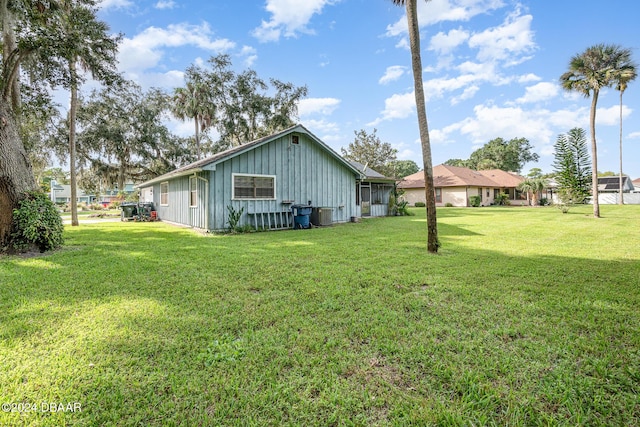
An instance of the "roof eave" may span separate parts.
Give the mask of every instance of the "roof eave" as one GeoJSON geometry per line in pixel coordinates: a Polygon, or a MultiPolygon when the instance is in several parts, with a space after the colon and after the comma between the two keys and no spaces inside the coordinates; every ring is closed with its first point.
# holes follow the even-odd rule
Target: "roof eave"
{"type": "Polygon", "coordinates": [[[184,170],[174,174],[169,173],[139,184],[133,186],[137,189],[148,187],[154,184],[165,181],[171,179],[184,176],[192,175],[203,171],[203,168],[191,168],[193,169],[184,170]]]}

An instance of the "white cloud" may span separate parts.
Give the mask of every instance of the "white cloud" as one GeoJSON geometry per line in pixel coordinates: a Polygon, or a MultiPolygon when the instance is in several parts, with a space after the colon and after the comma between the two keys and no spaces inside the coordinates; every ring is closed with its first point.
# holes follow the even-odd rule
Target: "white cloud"
{"type": "Polygon", "coordinates": [[[470,99],[474,97],[474,96],[480,88],[476,85],[472,85],[464,89],[463,93],[460,95],[451,99],[451,105],[455,105],[464,100],[470,99]]]}
{"type": "Polygon", "coordinates": [[[173,0],[160,0],[153,6],[157,9],[172,9],[178,6],[177,5],[173,0]]]}
{"type": "Polygon", "coordinates": [[[339,135],[340,133],[339,127],[337,123],[328,121],[324,120],[305,120],[304,125],[310,129],[314,133],[323,134],[322,140],[325,140],[326,135],[339,135]]]}
{"type": "Polygon", "coordinates": [[[257,51],[256,49],[250,46],[243,46],[239,55],[244,58],[243,62],[247,68],[251,68],[257,59],[258,58],[257,51]]]}
{"type": "Polygon", "coordinates": [[[519,83],[525,83],[536,82],[542,80],[541,77],[538,76],[532,73],[527,74],[519,76],[517,79],[518,84],[519,83]]]}
{"type": "Polygon", "coordinates": [[[166,28],[149,27],[132,38],[124,38],[119,48],[119,68],[124,71],[144,70],[155,67],[160,61],[164,54],[163,48],[174,47],[179,47],[188,45],[195,46],[201,49],[217,53],[224,52],[235,47],[235,43],[227,39],[213,39],[211,30],[207,22],[200,25],[176,24],[170,25],[166,28]]]}
{"type": "Polygon", "coordinates": [[[469,47],[479,49],[477,57],[481,62],[498,60],[504,61],[509,65],[514,65],[522,62],[529,57],[523,56],[532,53],[535,49],[536,45],[533,39],[533,33],[531,27],[532,15],[519,15],[520,11],[518,10],[508,16],[503,24],[499,26],[491,28],[471,36],[469,40],[469,47]]]}
{"type": "MultiPolygon", "coordinates": [[[[615,105],[608,108],[597,108],[596,115],[596,124],[606,126],[619,125],[620,117],[620,105],[615,105]]],[[[631,114],[632,110],[626,106],[623,105],[623,120],[631,114]]]]}
{"type": "Polygon", "coordinates": [[[447,34],[440,32],[431,38],[428,49],[436,51],[442,54],[448,53],[469,39],[469,33],[461,29],[455,29],[448,32],[447,34]]]}
{"type": "Polygon", "coordinates": [[[184,71],[172,70],[164,73],[128,73],[127,78],[131,79],[143,87],[143,89],[147,89],[153,87],[165,88],[170,89],[184,85],[184,71]]]}
{"type": "Polygon", "coordinates": [[[315,114],[328,115],[332,114],[334,110],[338,107],[341,102],[339,99],[333,98],[306,98],[299,101],[298,108],[299,116],[303,117],[308,116],[315,114]]]}
{"type": "Polygon", "coordinates": [[[633,132],[627,135],[629,136],[626,136],[630,139],[640,139],[640,131],[638,132],[633,132]]]}
{"type": "Polygon", "coordinates": [[[262,21],[261,25],[253,30],[253,36],[262,42],[270,42],[279,40],[281,36],[288,37],[293,37],[300,33],[313,34],[313,30],[309,29],[307,26],[313,15],[321,13],[324,6],[333,4],[336,0],[307,0],[303,1],[295,0],[267,0],[266,5],[266,10],[272,15],[269,21],[262,21]]]}
{"type": "MultiPolygon", "coordinates": [[[[433,0],[428,2],[418,1],[418,21],[422,27],[445,21],[461,22],[468,21],[476,15],[498,9],[504,6],[503,0],[433,0]]],[[[387,27],[387,36],[397,36],[407,32],[407,24],[406,13],[401,18],[393,24],[387,27]]]]}
{"type": "Polygon", "coordinates": [[[489,105],[479,105],[474,108],[475,117],[469,117],[446,128],[446,135],[457,130],[463,135],[468,135],[473,143],[482,144],[498,136],[507,139],[518,137],[525,137],[533,143],[548,144],[555,133],[550,124],[550,118],[554,113],[547,110],[528,111],[518,107],[501,107],[489,105]]]}
{"type": "Polygon", "coordinates": [[[542,82],[535,85],[527,87],[525,90],[525,95],[521,97],[516,100],[517,103],[532,103],[549,100],[556,97],[560,90],[559,86],[556,84],[548,82],[542,82]]]}
{"type": "Polygon", "coordinates": [[[127,8],[133,6],[133,2],[129,0],[102,0],[98,5],[99,8],[103,10],[114,9],[122,9],[127,8]]]}
{"type": "Polygon", "coordinates": [[[395,94],[385,100],[385,109],[381,112],[381,116],[366,126],[375,126],[384,121],[409,117],[413,112],[415,108],[415,96],[413,91],[405,94],[395,94]]]}
{"type": "Polygon", "coordinates": [[[382,84],[386,84],[393,81],[397,80],[405,74],[407,67],[403,66],[391,66],[387,67],[386,71],[383,77],[380,78],[379,83],[382,84]]]}

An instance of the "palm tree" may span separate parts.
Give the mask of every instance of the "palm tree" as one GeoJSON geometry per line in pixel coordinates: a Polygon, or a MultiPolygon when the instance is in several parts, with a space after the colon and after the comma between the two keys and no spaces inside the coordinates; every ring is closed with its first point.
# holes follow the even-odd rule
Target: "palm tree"
{"type": "Polygon", "coordinates": [[[110,36],[108,26],[103,22],[97,19],[97,10],[94,0],[64,0],[60,2],[62,12],[60,16],[62,32],[65,36],[62,49],[65,54],[70,92],[70,104],[68,117],[69,133],[69,141],[71,201],[72,226],[78,226],[77,201],[76,151],[76,124],[78,104],[78,89],[83,80],[83,76],[79,73],[78,66],[84,71],[89,71],[93,78],[107,84],[113,84],[121,80],[116,70],[116,59],[118,40],[110,36]]]}
{"type": "Polygon", "coordinates": [[[419,25],[417,15],[417,0],[392,0],[395,5],[405,5],[408,24],[408,31],[412,62],[412,67],[414,79],[414,89],[422,151],[424,169],[427,227],[428,234],[427,239],[427,248],[429,253],[437,253],[439,245],[437,230],[437,225],[435,199],[435,190],[433,180],[433,168],[425,100],[422,76],[422,69],[420,45],[419,25]]]}
{"type": "Polygon", "coordinates": [[[214,114],[213,108],[214,104],[208,100],[208,95],[206,85],[201,81],[192,78],[186,82],[185,87],[177,88],[174,91],[172,112],[176,118],[183,121],[189,119],[193,119],[195,123],[195,138],[197,159],[201,159],[200,135],[199,131],[204,131],[211,125],[214,114]]]}
{"type": "Polygon", "coordinates": [[[615,70],[617,81],[616,89],[620,92],[620,123],[619,146],[620,165],[619,184],[619,188],[620,196],[618,202],[620,205],[624,205],[623,192],[623,156],[622,152],[623,144],[623,133],[622,129],[623,113],[623,101],[622,103],[623,94],[626,89],[629,82],[635,80],[637,73],[636,64],[631,59],[631,51],[628,49],[623,49],[620,54],[619,61],[615,70]]]}
{"type": "Polygon", "coordinates": [[[542,178],[528,178],[523,181],[517,186],[518,190],[522,191],[527,193],[527,197],[530,198],[532,206],[538,206],[538,194],[548,186],[548,182],[542,178]]]}
{"type": "Polygon", "coordinates": [[[571,58],[569,65],[569,70],[559,78],[564,89],[581,93],[586,97],[591,97],[590,123],[592,161],[592,186],[593,214],[595,218],[599,218],[600,214],[598,198],[597,157],[597,145],[595,131],[596,110],[599,93],[602,88],[614,86],[618,81],[618,76],[615,71],[620,65],[620,59],[625,50],[616,45],[599,44],[588,48],[582,53],[571,58]]]}

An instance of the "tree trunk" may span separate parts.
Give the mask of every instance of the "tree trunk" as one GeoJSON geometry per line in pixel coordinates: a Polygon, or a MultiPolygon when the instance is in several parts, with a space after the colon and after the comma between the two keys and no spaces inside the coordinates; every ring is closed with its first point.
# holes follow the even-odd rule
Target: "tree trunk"
{"type": "Polygon", "coordinates": [[[198,116],[196,113],[194,117],[195,125],[195,138],[196,148],[197,160],[201,160],[201,154],[199,136],[199,125],[198,116]]]}
{"type": "Polygon", "coordinates": [[[618,202],[620,205],[624,205],[623,186],[623,133],[622,129],[623,113],[623,106],[622,102],[623,90],[621,87],[620,92],[620,122],[619,145],[619,160],[620,164],[619,185],[619,190],[620,196],[618,202]]]}
{"type": "Polygon", "coordinates": [[[421,62],[419,28],[417,14],[417,0],[406,0],[406,10],[408,22],[408,31],[409,35],[412,60],[412,67],[414,78],[415,97],[422,151],[424,171],[427,226],[428,235],[427,238],[427,248],[430,253],[437,253],[439,245],[437,231],[437,223],[435,197],[435,191],[433,179],[433,174],[432,159],[424,93],[422,75],[422,66],[421,62]]]}
{"type": "Polygon", "coordinates": [[[593,92],[590,115],[591,148],[592,154],[592,190],[593,212],[594,218],[600,218],[599,202],[598,197],[598,180],[597,157],[597,147],[595,131],[596,109],[599,92],[598,90],[594,90],[593,92]]]}
{"type": "Polygon", "coordinates": [[[77,91],[76,66],[75,58],[69,61],[69,65],[72,77],[69,116],[69,130],[70,176],[71,198],[71,226],[79,226],[77,206],[77,188],[76,165],[76,127],[77,105],[77,91]]]}
{"type": "Polygon", "coordinates": [[[11,231],[13,211],[16,207],[20,197],[23,193],[37,188],[24,146],[19,136],[18,125],[6,100],[0,99],[0,245],[6,244],[11,231]]]}

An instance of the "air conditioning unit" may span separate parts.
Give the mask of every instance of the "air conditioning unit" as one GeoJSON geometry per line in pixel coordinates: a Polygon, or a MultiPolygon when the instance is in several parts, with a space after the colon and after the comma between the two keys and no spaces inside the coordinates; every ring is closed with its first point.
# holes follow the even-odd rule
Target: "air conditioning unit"
{"type": "Polygon", "coordinates": [[[332,208],[326,207],[314,207],[312,210],[310,219],[312,224],[316,226],[328,226],[332,225],[332,208]]]}

